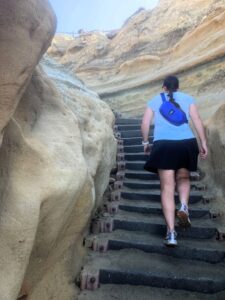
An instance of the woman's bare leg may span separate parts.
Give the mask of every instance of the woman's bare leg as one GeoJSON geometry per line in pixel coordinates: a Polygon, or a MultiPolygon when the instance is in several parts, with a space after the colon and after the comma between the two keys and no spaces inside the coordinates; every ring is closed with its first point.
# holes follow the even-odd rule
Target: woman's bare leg
{"type": "Polygon", "coordinates": [[[179,220],[179,225],[183,227],[187,227],[191,226],[191,222],[190,222],[188,210],[188,206],[190,191],[190,175],[188,170],[183,168],[177,171],[176,176],[177,192],[178,190],[179,197],[181,204],[181,206],[177,213],[177,216],[179,220]]]}
{"type": "Polygon", "coordinates": [[[176,186],[179,197],[181,204],[185,204],[188,206],[190,191],[190,174],[188,170],[184,168],[180,169],[176,172],[176,186]]]}
{"type": "Polygon", "coordinates": [[[158,169],[159,173],[161,188],[161,199],[162,207],[164,215],[168,230],[170,231],[174,231],[175,227],[175,203],[174,199],[175,183],[175,174],[174,170],[159,170],[158,169]]]}

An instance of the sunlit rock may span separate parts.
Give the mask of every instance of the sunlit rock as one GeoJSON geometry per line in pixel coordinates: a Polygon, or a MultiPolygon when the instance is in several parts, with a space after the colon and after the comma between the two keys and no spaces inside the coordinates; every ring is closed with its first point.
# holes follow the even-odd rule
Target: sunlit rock
{"type": "Polygon", "coordinates": [[[100,100],[96,92],[91,91],[76,77],[63,67],[56,64],[46,57],[38,67],[36,66],[50,43],[55,29],[55,17],[48,2],[44,0],[12,1],[0,1],[0,15],[1,21],[0,36],[1,40],[0,61],[1,80],[0,84],[1,116],[0,127],[3,137],[0,149],[0,172],[1,176],[0,187],[1,199],[0,222],[0,300],[14,300],[23,295],[32,300],[75,299],[76,293],[74,281],[80,270],[85,250],[82,245],[84,234],[88,231],[90,220],[96,207],[101,203],[103,194],[108,184],[110,170],[115,161],[116,143],[112,130],[114,115],[106,103],[100,100]]]}
{"type": "MultiPolygon", "coordinates": [[[[82,48],[77,49],[72,53],[68,51],[72,46],[80,43],[81,37],[76,38],[67,42],[67,50],[58,60],[69,67],[91,88],[97,92],[113,108],[128,116],[135,116],[142,115],[147,100],[160,91],[163,78],[169,74],[176,74],[180,78],[182,90],[190,93],[196,97],[202,115],[205,120],[212,115],[224,101],[225,93],[221,80],[225,71],[224,55],[225,51],[224,41],[225,29],[224,0],[187,0],[183,1],[161,0],[158,6],[152,10],[141,10],[128,19],[113,39],[108,41],[105,37],[96,39],[96,34],[89,33],[88,43],[82,48]],[[101,51],[96,51],[96,45],[101,51]]],[[[57,59],[50,47],[49,53],[57,59]]],[[[99,36],[105,36],[99,32],[99,36]]]]}

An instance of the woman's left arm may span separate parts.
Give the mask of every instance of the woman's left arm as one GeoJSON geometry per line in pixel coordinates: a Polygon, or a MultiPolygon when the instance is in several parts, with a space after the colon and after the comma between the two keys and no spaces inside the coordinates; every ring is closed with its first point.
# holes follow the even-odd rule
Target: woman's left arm
{"type": "MultiPolygon", "coordinates": [[[[149,134],[149,130],[152,120],[154,113],[152,109],[150,108],[146,108],[142,121],[141,128],[143,140],[143,142],[145,142],[147,143],[149,139],[148,140],[149,134]]],[[[149,153],[149,145],[147,144],[145,145],[144,146],[144,151],[145,153],[149,153]]]]}

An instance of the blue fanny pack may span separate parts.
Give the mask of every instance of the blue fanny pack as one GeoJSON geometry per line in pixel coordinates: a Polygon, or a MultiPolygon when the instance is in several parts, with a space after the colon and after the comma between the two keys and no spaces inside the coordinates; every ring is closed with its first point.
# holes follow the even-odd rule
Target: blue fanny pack
{"type": "MultiPolygon", "coordinates": [[[[187,117],[185,113],[181,108],[176,106],[173,102],[169,101],[167,101],[164,93],[162,93],[160,94],[163,102],[159,109],[159,111],[161,114],[167,121],[176,126],[179,126],[185,123],[188,123],[188,121],[187,117]]],[[[178,103],[177,105],[179,106],[178,103]]]]}

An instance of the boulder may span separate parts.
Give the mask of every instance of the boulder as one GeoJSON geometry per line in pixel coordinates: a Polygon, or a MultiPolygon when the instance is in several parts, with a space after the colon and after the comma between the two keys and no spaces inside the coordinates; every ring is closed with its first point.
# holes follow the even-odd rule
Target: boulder
{"type": "Polygon", "coordinates": [[[0,120],[0,129],[1,137],[4,128],[12,116],[19,102],[29,83],[29,81],[36,66],[43,55],[51,43],[55,31],[56,23],[55,16],[47,0],[29,0],[25,1],[7,0],[0,0],[0,18],[1,22],[0,31],[0,57],[1,61],[0,66],[0,99],[1,103],[0,120]]]}
{"type": "Polygon", "coordinates": [[[58,65],[43,62],[41,66],[36,66],[50,43],[55,29],[55,17],[48,2],[44,0],[17,1],[0,1],[0,17],[1,21],[0,36],[1,41],[0,54],[0,68],[1,80],[0,84],[1,116],[0,127],[2,131],[2,141],[0,149],[0,172],[1,176],[0,187],[1,198],[0,223],[0,299],[13,300],[26,295],[28,299],[35,300],[62,299],[71,300],[76,298],[76,289],[74,281],[80,270],[85,251],[82,245],[83,238],[88,230],[92,215],[101,202],[103,194],[108,184],[110,170],[116,158],[116,143],[112,129],[115,117],[107,104],[101,101],[96,93],[87,89],[83,83],[65,71],[62,75],[58,65]]]}

